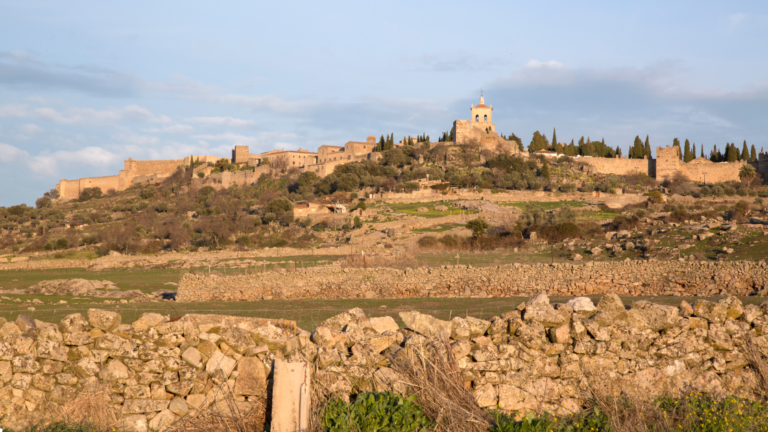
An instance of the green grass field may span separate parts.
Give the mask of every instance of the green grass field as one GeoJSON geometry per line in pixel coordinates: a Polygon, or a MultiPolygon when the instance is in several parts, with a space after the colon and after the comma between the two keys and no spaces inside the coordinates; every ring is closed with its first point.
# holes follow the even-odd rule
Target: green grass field
{"type": "Polygon", "coordinates": [[[457,227],[464,227],[464,224],[454,223],[447,223],[425,228],[416,228],[412,229],[413,232],[424,233],[439,233],[447,231],[453,229],[457,227]]]}
{"type": "Polygon", "coordinates": [[[541,207],[545,210],[551,210],[559,208],[565,206],[569,206],[575,208],[581,208],[587,206],[587,203],[580,201],[553,201],[541,202],[530,201],[526,202],[498,202],[497,204],[502,206],[511,207],[515,207],[524,210],[527,204],[534,205],[541,207]]]}
{"type": "Polygon", "coordinates": [[[428,218],[435,218],[459,214],[460,211],[465,214],[473,214],[477,211],[469,210],[461,210],[453,206],[456,201],[450,202],[435,201],[431,202],[424,202],[404,204],[387,204],[386,206],[392,209],[393,212],[401,213],[428,218]],[[445,205],[449,207],[449,210],[445,211],[437,211],[433,208],[437,205],[445,205]],[[427,212],[418,212],[417,209],[424,206],[430,210],[427,212]]]}

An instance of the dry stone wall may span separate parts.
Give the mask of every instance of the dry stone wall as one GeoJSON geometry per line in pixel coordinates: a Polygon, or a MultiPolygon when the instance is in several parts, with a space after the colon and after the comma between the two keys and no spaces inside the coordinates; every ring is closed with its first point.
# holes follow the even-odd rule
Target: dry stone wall
{"type": "Polygon", "coordinates": [[[119,431],[161,430],[198,410],[234,403],[241,413],[260,406],[271,396],[275,361],[310,363],[314,384],[345,395],[372,389],[408,392],[408,380],[397,372],[398,358],[409,350],[433,351],[439,356],[451,348],[465,382],[480,406],[505,411],[544,410],[563,415],[580,409],[588,390],[647,397],[680,394],[685,391],[705,391],[718,396],[733,395],[755,397],[759,381],[746,356],[746,346],[755,346],[763,356],[768,355],[768,304],[744,306],[736,297],[727,297],[716,303],[704,300],[675,307],[637,301],[628,310],[616,294],[604,296],[596,306],[585,296],[552,306],[547,296],[540,293],[513,310],[487,320],[461,316],[446,322],[413,310],[399,313],[407,328],[401,329],[391,317],[367,317],[361,309],[353,309],[322,322],[312,333],[296,327],[293,321],[191,314],[176,320],[148,312],[131,324],[123,323],[118,313],[94,309],[65,317],[57,325],[20,316],[13,322],[0,321],[0,427],[21,428],[28,423],[52,419],[83,398],[105,397],[105,407],[119,431]]]}
{"type": "Polygon", "coordinates": [[[768,267],[765,262],[732,262],[626,261],[617,263],[555,264],[521,265],[517,264],[491,267],[450,266],[399,270],[390,268],[348,269],[327,267],[293,271],[271,272],[231,276],[208,275],[191,273],[182,277],[176,300],[186,302],[217,301],[255,301],[264,299],[339,298],[472,297],[500,297],[530,295],[543,291],[551,295],[579,295],[609,293],[638,296],[649,295],[710,295],[724,292],[736,295],[744,295],[768,287],[768,267]]]}

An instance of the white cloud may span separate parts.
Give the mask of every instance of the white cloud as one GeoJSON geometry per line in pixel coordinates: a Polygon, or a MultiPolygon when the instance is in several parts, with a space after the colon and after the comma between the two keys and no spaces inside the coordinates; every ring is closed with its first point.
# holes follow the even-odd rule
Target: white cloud
{"type": "Polygon", "coordinates": [[[142,135],[131,133],[122,133],[114,135],[115,140],[134,145],[141,146],[145,146],[156,145],[160,143],[160,139],[154,136],[142,135]]]}
{"type": "Polygon", "coordinates": [[[0,162],[6,163],[10,163],[15,162],[20,159],[28,158],[29,154],[25,151],[11,145],[0,143],[0,162]]]}
{"type": "Polygon", "coordinates": [[[233,143],[235,145],[257,145],[261,140],[257,138],[242,135],[229,132],[225,133],[206,135],[197,135],[190,137],[198,140],[209,141],[225,141],[233,143]]]}
{"type": "Polygon", "coordinates": [[[563,69],[565,66],[561,63],[554,60],[543,62],[533,59],[532,59],[527,62],[525,66],[526,68],[535,69],[545,68],[554,69],[563,69]]]}
{"type": "Polygon", "coordinates": [[[164,126],[160,128],[151,128],[146,130],[147,132],[154,133],[180,133],[189,132],[193,130],[194,128],[188,125],[178,124],[173,124],[175,125],[164,126]]]}
{"type": "Polygon", "coordinates": [[[28,115],[25,105],[12,105],[0,105],[0,117],[24,117],[28,115]]]}
{"type": "Polygon", "coordinates": [[[36,117],[55,123],[72,125],[77,124],[93,124],[115,122],[126,120],[143,123],[159,123],[166,124],[171,123],[171,119],[167,116],[161,115],[154,115],[148,110],[137,105],[131,105],[121,108],[102,110],[98,110],[90,108],[70,108],[60,111],[47,107],[38,108],[33,111],[36,117]]]}
{"type": "Polygon", "coordinates": [[[252,125],[255,123],[253,120],[246,120],[237,118],[229,117],[195,117],[188,120],[190,121],[205,124],[222,126],[239,127],[247,126],[252,125]]]}
{"type": "Polygon", "coordinates": [[[74,151],[57,151],[52,153],[46,152],[42,152],[36,155],[31,155],[27,152],[11,145],[0,143],[0,162],[7,164],[21,165],[36,173],[55,177],[58,173],[58,163],[62,162],[72,165],[87,165],[95,167],[105,167],[118,161],[119,156],[103,148],[94,146],[85,147],[74,151]]]}
{"type": "Polygon", "coordinates": [[[34,124],[30,123],[29,123],[20,127],[20,129],[23,133],[31,135],[32,134],[38,133],[43,131],[44,129],[34,124]]]}

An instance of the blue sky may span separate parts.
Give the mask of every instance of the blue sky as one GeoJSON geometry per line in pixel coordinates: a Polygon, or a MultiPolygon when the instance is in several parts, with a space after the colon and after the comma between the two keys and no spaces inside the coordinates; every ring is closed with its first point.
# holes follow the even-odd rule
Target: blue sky
{"type": "Polygon", "coordinates": [[[371,2],[136,1],[130,2],[0,0],[0,185],[0,206],[32,202],[62,179],[116,174],[125,159],[170,159],[196,153],[229,156],[233,145],[246,144],[256,153],[276,148],[310,148],[394,132],[397,138],[425,132],[435,138],[458,118],[466,120],[482,89],[493,108],[497,131],[518,134],[527,145],[536,129],[550,136],[556,126],[560,142],[587,136],[627,150],[636,135],[650,135],[652,147],[669,145],[676,136],[710,148],[742,140],[768,150],[768,3],[755,1],[535,2],[499,1],[475,3],[447,1],[371,2]]]}

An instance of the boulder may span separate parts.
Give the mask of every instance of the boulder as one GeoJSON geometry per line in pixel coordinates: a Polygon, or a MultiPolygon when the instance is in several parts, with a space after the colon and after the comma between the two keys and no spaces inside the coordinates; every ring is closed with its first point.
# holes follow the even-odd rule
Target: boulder
{"type": "Polygon", "coordinates": [[[140,414],[133,415],[122,416],[116,425],[116,429],[122,432],[149,432],[149,428],[147,419],[146,415],[140,414]]]}
{"type": "Polygon", "coordinates": [[[570,307],[574,313],[583,318],[589,318],[597,312],[597,309],[593,303],[592,300],[587,297],[576,297],[566,302],[566,306],[570,307]]]}
{"type": "Polygon", "coordinates": [[[377,333],[381,334],[387,331],[398,331],[399,327],[396,321],[392,317],[388,316],[381,317],[373,317],[368,320],[372,329],[377,333]]]}
{"type": "Polygon", "coordinates": [[[371,326],[363,310],[359,308],[355,308],[330,318],[320,323],[319,325],[327,328],[337,333],[342,331],[345,326],[351,323],[354,323],[358,325],[362,328],[367,328],[371,326]]]}
{"type": "Polygon", "coordinates": [[[258,396],[266,396],[267,375],[264,365],[261,360],[255,357],[243,357],[239,362],[237,368],[238,374],[235,386],[235,395],[258,396]]]}
{"type": "Polygon", "coordinates": [[[632,310],[640,314],[651,329],[657,332],[674,327],[680,319],[678,307],[657,304],[645,301],[638,301],[632,304],[632,310]]]}
{"type": "Polygon", "coordinates": [[[154,432],[162,432],[175,422],[178,416],[168,409],[165,409],[159,413],[152,418],[149,422],[149,429],[154,432]]]}
{"type": "Polygon", "coordinates": [[[597,310],[609,313],[617,313],[625,311],[625,307],[622,301],[617,294],[607,294],[602,297],[597,306],[597,310]]]}
{"type": "Polygon", "coordinates": [[[447,340],[450,336],[452,327],[450,322],[441,320],[426,314],[422,314],[416,311],[408,311],[404,312],[400,312],[399,315],[408,328],[427,337],[434,337],[447,340]]]}
{"type": "Polygon", "coordinates": [[[106,332],[110,332],[121,324],[121,315],[115,312],[96,309],[89,309],[88,314],[89,322],[92,327],[106,332]]]}
{"type": "Polygon", "coordinates": [[[167,320],[163,315],[156,313],[144,313],[135,321],[130,325],[135,331],[140,332],[148,330],[155,327],[160,324],[161,324],[167,320]]]}

